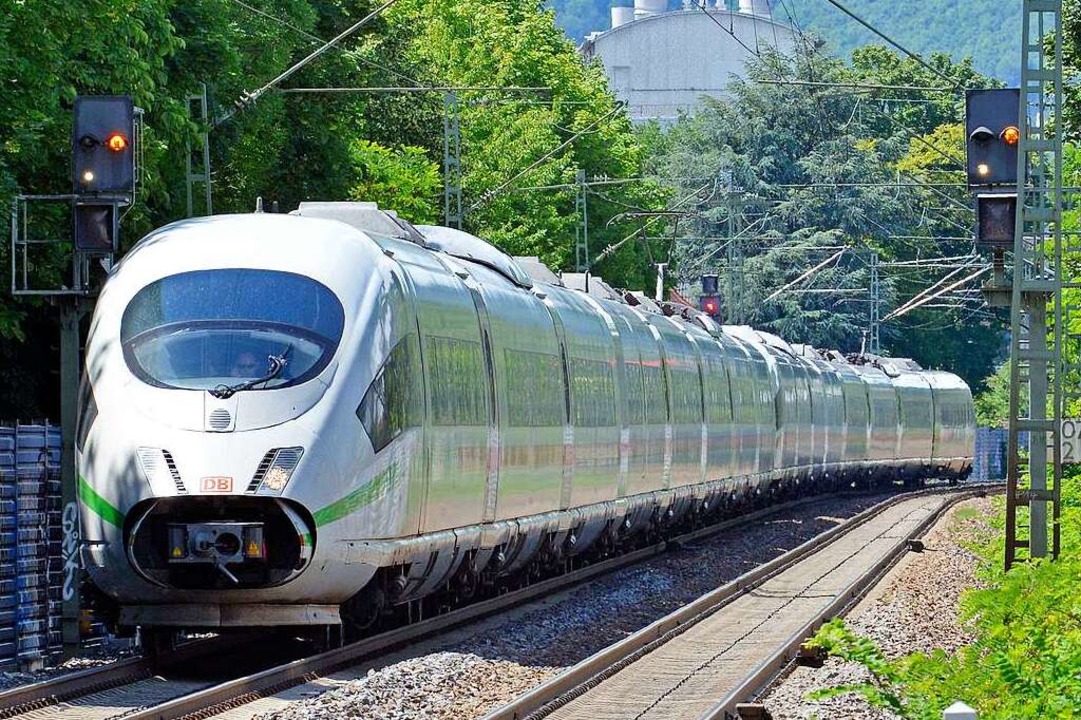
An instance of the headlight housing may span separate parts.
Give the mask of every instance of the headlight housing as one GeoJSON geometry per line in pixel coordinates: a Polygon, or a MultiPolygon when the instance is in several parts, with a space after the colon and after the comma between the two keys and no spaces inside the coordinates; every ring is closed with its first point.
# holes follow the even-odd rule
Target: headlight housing
{"type": "Polygon", "coordinates": [[[287,486],[304,453],[303,448],[296,447],[273,449],[267,453],[260,464],[252,483],[256,488],[257,494],[266,495],[280,496],[287,486]]]}

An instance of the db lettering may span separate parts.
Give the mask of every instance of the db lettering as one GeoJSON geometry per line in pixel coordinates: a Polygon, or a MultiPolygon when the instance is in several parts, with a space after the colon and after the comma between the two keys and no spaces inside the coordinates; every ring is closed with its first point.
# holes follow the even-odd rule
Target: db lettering
{"type": "Polygon", "coordinates": [[[205,477],[201,479],[201,484],[200,488],[202,492],[213,493],[227,493],[232,492],[233,486],[233,479],[230,477],[205,477]]]}

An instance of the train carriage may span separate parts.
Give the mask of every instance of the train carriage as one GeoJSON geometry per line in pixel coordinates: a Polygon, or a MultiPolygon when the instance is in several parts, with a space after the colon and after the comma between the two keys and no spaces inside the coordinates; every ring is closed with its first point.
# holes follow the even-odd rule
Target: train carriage
{"type": "Polygon", "coordinates": [[[382,608],[448,592],[467,598],[480,585],[558,565],[570,556],[609,550],[748,502],[878,477],[962,477],[971,465],[974,420],[967,386],[949,373],[926,373],[906,363],[853,364],[745,327],[720,326],[691,309],[664,309],[595,283],[582,291],[534,278],[519,263],[476,237],[448,228],[413,226],[368,204],[304,204],[295,215],[242,215],[179,222],[146,237],[111,273],[92,321],[77,446],[85,559],[92,582],[118,605],[117,624],[152,629],[361,624],[382,608]]]}

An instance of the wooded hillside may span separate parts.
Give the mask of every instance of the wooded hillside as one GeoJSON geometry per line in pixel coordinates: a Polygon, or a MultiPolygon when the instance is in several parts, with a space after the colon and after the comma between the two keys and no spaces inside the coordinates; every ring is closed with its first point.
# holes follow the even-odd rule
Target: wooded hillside
{"type": "MultiPolygon", "coordinates": [[[[939,51],[950,55],[956,60],[971,56],[978,72],[1015,84],[1019,77],[1021,14],[1021,2],[998,3],[987,0],[960,2],[953,0],[926,0],[922,2],[884,2],[880,0],[845,0],[844,5],[911,50],[923,54],[939,51]]],[[[812,30],[826,39],[831,47],[845,56],[859,46],[883,41],[825,0],[771,0],[774,17],[794,24],[804,30],[812,30]]],[[[632,0],[550,0],[558,21],[572,39],[579,41],[589,32],[608,29],[610,22],[609,7],[614,4],[632,4],[632,0]]],[[[672,10],[681,7],[681,0],[668,0],[672,10]]]]}

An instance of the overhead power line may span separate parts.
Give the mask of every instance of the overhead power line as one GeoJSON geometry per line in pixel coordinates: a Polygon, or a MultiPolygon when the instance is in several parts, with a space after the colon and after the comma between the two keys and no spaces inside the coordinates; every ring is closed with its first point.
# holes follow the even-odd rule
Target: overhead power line
{"type": "Polygon", "coordinates": [[[970,264],[953,269],[947,274],[919,292],[902,305],[894,309],[891,314],[902,314],[908,310],[914,304],[936,290],[946,282],[970,266],[970,264]]]}
{"type": "Polygon", "coordinates": [[[775,85],[786,85],[816,87],[830,87],[849,88],[863,90],[887,90],[933,92],[954,92],[954,87],[897,85],[838,82],[815,81],[776,79],[759,79],[758,84],[775,85]]]}
{"type": "Polygon", "coordinates": [[[485,192],[468,208],[467,213],[475,210],[485,204],[524,175],[536,168],[570,145],[580,137],[587,134],[595,127],[622,111],[625,105],[622,101],[616,101],[610,111],[596,119],[563,142],[558,146],[542,156],[532,163],[495,188],[485,192]]]}
{"type": "Polygon", "coordinates": [[[774,299],[789,289],[800,283],[839,258],[848,248],[846,247],[833,254],[829,258],[810,269],[788,284],[777,290],[765,299],[765,303],[774,299]]]}
{"type": "MultiPolygon", "coordinates": [[[[307,39],[320,45],[324,44],[325,40],[306,31],[280,18],[240,0],[231,0],[236,4],[271,21],[279,24],[307,39]]],[[[359,55],[352,56],[357,60],[362,63],[381,70],[416,85],[421,85],[420,82],[398,71],[359,55]]]]}
{"type": "MultiPolygon", "coordinates": [[[[604,248],[590,263],[590,268],[601,260],[615,252],[626,243],[641,235],[647,228],[658,221],[661,216],[651,218],[644,223],[642,227],[634,231],[620,240],[604,248]]],[[[714,179],[710,179],[707,183],[698,188],[679,199],[672,207],[671,210],[675,210],[714,184],[714,179]]],[[[723,165],[718,171],[723,170],[723,165]]]]}
{"type": "Polygon", "coordinates": [[[282,82],[316,59],[380,15],[398,1],[396,0],[387,0],[383,4],[373,10],[363,18],[329,41],[325,43],[307,56],[290,67],[273,79],[254,91],[242,95],[233,108],[213,122],[212,126],[216,127],[229,120],[238,112],[256,102],[262,95],[282,82]]]}
{"type": "Polygon", "coordinates": [[[915,303],[911,304],[905,309],[900,311],[896,310],[887,315],[883,320],[884,321],[900,317],[926,304],[944,294],[976,278],[991,269],[991,266],[985,266],[977,271],[931,295],[915,303]]]}

